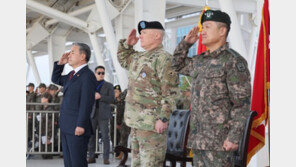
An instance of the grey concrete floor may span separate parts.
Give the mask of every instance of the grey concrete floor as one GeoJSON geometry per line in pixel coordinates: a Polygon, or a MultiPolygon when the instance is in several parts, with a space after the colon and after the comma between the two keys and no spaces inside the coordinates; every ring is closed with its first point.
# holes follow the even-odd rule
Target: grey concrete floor
{"type": "MultiPolygon", "coordinates": [[[[63,162],[63,158],[61,158],[58,156],[54,156],[53,159],[42,159],[41,155],[33,155],[31,156],[26,161],[26,167],[62,167],[64,166],[63,162]]],[[[117,167],[120,161],[120,160],[115,159],[113,155],[110,154],[110,164],[108,165],[104,165],[102,155],[98,155],[100,156],[96,159],[96,163],[87,165],[90,167],[117,167]]],[[[131,155],[129,155],[126,165],[130,166],[131,162],[131,158],[130,160],[131,155]]],[[[187,163],[186,166],[187,167],[192,167],[191,163],[187,163]]],[[[180,165],[181,164],[177,163],[177,167],[180,167],[180,165]]],[[[169,162],[168,161],[166,165],[169,166],[169,162]]]]}
{"type": "MultiPolygon", "coordinates": [[[[62,167],[64,166],[63,159],[58,156],[54,156],[53,159],[42,159],[41,155],[33,155],[31,156],[26,161],[26,167],[62,167]]],[[[110,164],[108,165],[104,165],[103,163],[103,159],[101,155],[96,159],[96,163],[90,164],[87,166],[92,167],[105,167],[103,166],[110,167],[117,167],[120,161],[120,160],[115,159],[113,155],[110,154],[110,164]]],[[[129,157],[126,164],[126,165],[130,165],[130,155],[129,157]]]]}

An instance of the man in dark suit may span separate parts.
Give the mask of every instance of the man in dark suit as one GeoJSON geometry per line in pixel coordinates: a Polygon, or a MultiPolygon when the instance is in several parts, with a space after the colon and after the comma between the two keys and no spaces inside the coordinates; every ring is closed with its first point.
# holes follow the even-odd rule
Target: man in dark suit
{"type": "Polygon", "coordinates": [[[87,147],[90,135],[92,134],[92,130],[90,116],[95,97],[96,81],[95,75],[93,73],[88,67],[87,62],[89,61],[91,53],[88,45],[81,43],[74,43],[70,52],[63,54],[59,62],[55,62],[52,77],[52,82],[63,87],[63,95],[64,95],[60,110],[60,115],[59,122],[60,126],[62,143],[64,162],[65,167],[87,167],[87,147]],[[68,75],[61,75],[67,62],[74,69],[68,75]]]}
{"type": "MultiPolygon", "coordinates": [[[[103,143],[103,149],[104,147],[103,154],[104,164],[110,164],[109,159],[110,146],[109,127],[109,121],[112,116],[111,113],[111,108],[110,104],[114,102],[115,98],[114,94],[113,85],[110,83],[104,80],[105,73],[105,69],[103,66],[99,66],[95,68],[95,75],[97,79],[97,84],[95,96],[96,101],[93,108],[91,115],[92,127],[95,133],[95,131],[97,127],[100,129],[102,137],[103,143]]],[[[89,152],[89,156],[88,163],[95,163],[95,139],[95,135],[92,135],[89,142],[88,148],[89,152]]]]}

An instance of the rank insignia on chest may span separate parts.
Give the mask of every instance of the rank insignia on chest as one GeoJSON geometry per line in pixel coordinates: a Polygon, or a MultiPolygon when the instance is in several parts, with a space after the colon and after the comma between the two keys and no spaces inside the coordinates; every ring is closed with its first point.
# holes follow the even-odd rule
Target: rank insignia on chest
{"type": "Polygon", "coordinates": [[[145,78],[146,77],[146,73],[144,72],[141,74],[142,78],[145,78]]]}

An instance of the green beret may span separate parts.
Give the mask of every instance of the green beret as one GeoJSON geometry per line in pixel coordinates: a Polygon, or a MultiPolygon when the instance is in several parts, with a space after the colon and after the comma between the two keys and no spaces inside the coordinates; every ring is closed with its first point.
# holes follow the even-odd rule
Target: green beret
{"type": "Polygon", "coordinates": [[[206,11],[205,11],[201,19],[201,24],[206,21],[212,21],[221,22],[227,24],[229,29],[230,29],[231,20],[228,14],[219,10],[208,10],[206,11]]]}
{"type": "Polygon", "coordinates": [[[150,21],[152,22],[144,21],[145,20],[141,21],[138,23],[138,30],[139,34],[141,34],[141,30],[146,29],[157,29],[164,30],[164,29],[161,23],[157,21],[150,21]]]}

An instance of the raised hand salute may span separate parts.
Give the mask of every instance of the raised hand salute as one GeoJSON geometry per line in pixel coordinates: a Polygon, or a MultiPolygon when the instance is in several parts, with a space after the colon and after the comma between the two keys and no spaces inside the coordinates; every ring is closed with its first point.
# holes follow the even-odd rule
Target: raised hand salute
{"type": "Polygon", "coordinates": [[[198,26],[196,26],[191,30],[190,31],[186,36],[184,40],[188,43],[191,44],[193,44],[199,39],[198,32],[199,29],[198,26]]]}
{"type": "Polygon", "coordinates": [[[132,29],[132,30],[129,35],[126,41],[127,44],[131,46],[135,45],[138,41],[139,39],[140,38],[136,36],[136,29],[132,29]]]}
{"type": "Polygon", "coordinates": [[[67,63],[68,63],[70,52],[67,52],[63,54],[58,63],[59,65],[63,65],[67,63]]]}

